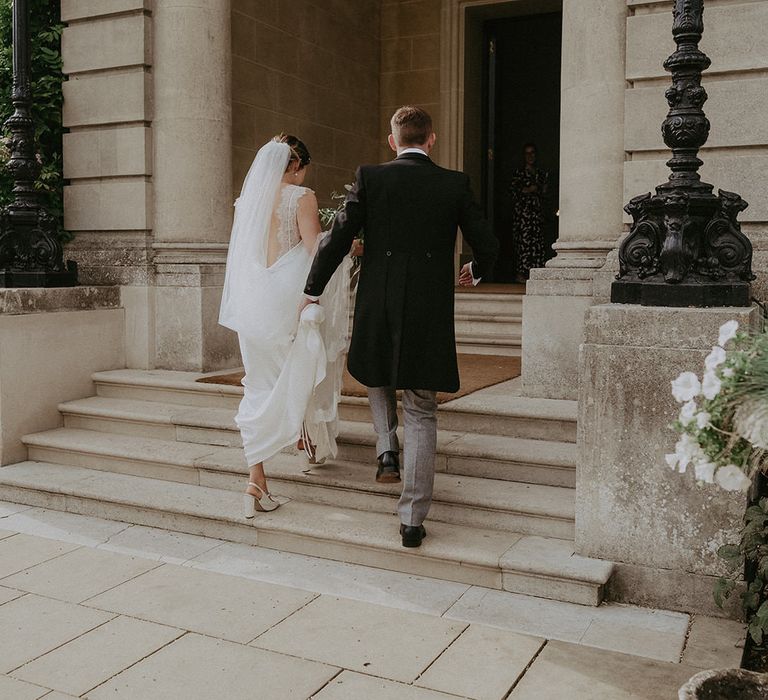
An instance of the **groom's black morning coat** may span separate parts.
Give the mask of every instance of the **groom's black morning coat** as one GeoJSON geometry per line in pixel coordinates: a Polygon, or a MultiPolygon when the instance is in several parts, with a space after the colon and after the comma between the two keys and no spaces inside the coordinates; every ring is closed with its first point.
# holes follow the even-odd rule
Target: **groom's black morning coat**
{"type": "Polygon", "coordinates": [[[312,266],[304,292],[319,297],[336,268],[349,252],[353,239],[364,229],[364,252],[356,299],[353,331],[348,359],[349,372],[364,385],[455,392],[459,387],[454,328],[455,244],[458,227],[474,252],[474,277],[490,277],[499,246],[470,191],[469,178],[465,174],[441,168],[420,153],[407,153],[386,164],[360,167],[343,211],[337,216],[330,235],[322,241],[312,266]]]}

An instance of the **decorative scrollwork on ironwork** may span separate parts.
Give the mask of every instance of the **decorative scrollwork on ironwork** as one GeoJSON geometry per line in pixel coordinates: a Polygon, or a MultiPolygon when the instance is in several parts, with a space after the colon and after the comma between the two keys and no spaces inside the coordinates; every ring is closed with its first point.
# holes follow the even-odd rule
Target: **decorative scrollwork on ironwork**
{"type": "Polygon", "coordinates": [[[704,255],[699,264],[701,272],[715,279],[722,279],[728,277],[748,281],[756,279],[751,269],[752,255],[752,244],[742,232],[736,216],[749,206],[738,194],[719,189],[720,209],[707,225],[703,236],[703,249],[704,255]]]}
{"type": "Polygon", "coordinates": [[[632,216],[634,222],[631,230],[620,249],[619,256],[620,272],[619,277],[632,271],[641,279],[655,274],[659,271],[661,246],[661,232],[659,226],[651,217],[650,206],[653,198],[650,193],[634,197],[624,208],[626,212],[632,216]]]}

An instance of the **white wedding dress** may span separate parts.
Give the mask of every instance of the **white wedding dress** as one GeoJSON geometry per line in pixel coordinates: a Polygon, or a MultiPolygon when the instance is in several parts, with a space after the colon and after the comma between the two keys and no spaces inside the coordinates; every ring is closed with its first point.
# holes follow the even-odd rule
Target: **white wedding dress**
{"type": "Polygon", "coordinates": [[[311,190],[281,182],[290,153],[286,145],[270,142],[258,154],[237,201],[219,323],[237,331],[245,370],[244,393],[236,418],[249,466],[264,461],[298,440],[304,424],[316,450],[316,460],[335,456],[338,431],[337,407],[340,398],[344,356],[348,337],[350,261],[339,267],[318,305],[306,306],[299,319],[298,310],[313,256],[301,239],[297,219],[299,200],[311,190]]]}

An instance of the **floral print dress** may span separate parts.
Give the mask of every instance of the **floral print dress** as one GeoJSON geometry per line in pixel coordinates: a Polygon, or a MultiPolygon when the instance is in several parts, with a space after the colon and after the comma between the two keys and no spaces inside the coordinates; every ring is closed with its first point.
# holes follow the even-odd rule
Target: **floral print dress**
{"type": "Polygon", "coordinates": [[[514,198],[512,222],[516,270],[518,275],[527,278],[531,269],[544,267],[546,260],[543,225],[543,198],[549,183],[549,172],[544,170],[530,170],[524,168],[514,171],[510,191],[514,198]],[[524,192],[523,190],[535,185],[537,192],[524,192]]]}

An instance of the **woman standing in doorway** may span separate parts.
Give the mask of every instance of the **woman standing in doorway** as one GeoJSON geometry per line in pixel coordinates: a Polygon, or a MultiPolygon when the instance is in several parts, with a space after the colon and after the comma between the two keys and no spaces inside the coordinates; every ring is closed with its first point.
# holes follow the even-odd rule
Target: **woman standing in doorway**
{"type": "Polygon", "coordinates": [[[543,226],[544,220],[544,200],[548,192],[549,184],[549,172],[536,168],[537,150],[534,143],[526,143],[524,147],[524,167],[514,171],[510,191],[514,199],[512,225],[515,250],[516,282],[527,282],[531,269],[543,267],[546,261],[543,226]]]}

